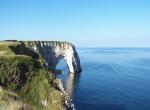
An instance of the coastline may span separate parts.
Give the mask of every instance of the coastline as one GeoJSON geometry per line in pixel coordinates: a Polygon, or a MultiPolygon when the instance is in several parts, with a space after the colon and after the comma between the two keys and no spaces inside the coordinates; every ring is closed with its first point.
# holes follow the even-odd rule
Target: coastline
{"type": "MultiPolygon", "coordinates": [[[[71,66],[70,67],[72,71],[81,70],[80,65],[81,64],[75,66],[74,68],[72,64],[70,64],[70,58],[76,58],[76,62],[73,64],[80,63],[78,58],[77,53],[74,49],[73,51],[72,48],[76,49],[75,48],[70,46],[70,47],[66,48],[67,44],[61,44],[61,42],[60,41],[61,46],[54,42],[42,42],[42,41],[37,44],[30,46],[25,43],[29,43],[25,41],[23,42],[15,41],[9,42],[11,41],[6,41],[4,42],[0,42],[0,65],[1,63],[0,72],[0,86],[4,89],[4,93],[0,94],[0,97],[3,97],[9,101],[9,103],[8,104],[0,98],[6,106],[5,108],[13,108],[10,106],[13,106],[17,108],[13,110],[19,110],[19,107],[24,107],[22,103],[15,106],[15,103],[12,103],[12,97],[9,97],[9,94],[8,95],[8,97],[5,97],[5,90],[7,94],[10,90],[11,91],[10,93],[14,93],[15,94],[24,102],[25,102],[30,105],[30,107],[34,110],[47,110],[45,109],[52,110],[75,110],[75,108],[71,98],[65,90],[61,81],[62,80],[55,77],[52,71],[54,71],[47,67],[52,67],[55,65],[51,59],[55,58],[56,64],[58,63],[60,55],[62,59],[62,57],[67,55],[68,61],[68,62],[71,66]],[[35,51],[30,47],[37,47],[35,51]],[[56,53],[58,55],[56,59],[55,57],[56,53]],[[55,48],[59,48],[59,51],[55,51],[58,50],[55,48]],[[71,54],[73,56],[70,56],[70,52],[71,54]],[[51,44],[53,45],[48,45],[51,44]],[[71,51],[70,50],[71,47],[71,51]]],[[[13,98],[13,102],[15,102],[17,98],[13,98]]],[[[17,100],[20,101],[21,103],[21,100],[17,100]]]]}
{"type": "Polygon", "coordinates": [[[58,82],[59,82],[58,85],[59,90],[61,91],[64,96],[64,102],[66,109],[67,110],[76,110],[75,107],[75,106],[72,101],[72,99],[65,90],[63,85],[61,79],[57,78],[58,82]]]}

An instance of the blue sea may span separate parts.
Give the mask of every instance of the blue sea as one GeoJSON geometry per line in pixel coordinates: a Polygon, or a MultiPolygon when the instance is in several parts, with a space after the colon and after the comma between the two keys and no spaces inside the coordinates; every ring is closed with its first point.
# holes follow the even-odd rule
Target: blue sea
{"type": "Polygon", "coordinates": [[[66,64],[63,59],[57,66],[58,69],[63,69],[64,73],[57,76],[61,78],[63,83],[66,90],[72,98],[74,103],[77,110],[150,110],[150,48],[79,48],[77,50],[80,57],[82,67],[83,71],[81,73],[69,74],[66,64]]]}

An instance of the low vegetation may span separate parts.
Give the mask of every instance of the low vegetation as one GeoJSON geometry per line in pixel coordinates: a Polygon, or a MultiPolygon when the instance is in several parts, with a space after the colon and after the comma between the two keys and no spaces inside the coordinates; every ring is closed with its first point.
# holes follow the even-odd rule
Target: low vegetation
{"type": "Polygon", "coordinates": [[[0,110],[52,110],[60,110],[65,107],[64,106],[64,102],[62,93],[58,90],[57,91],[56,83],[55,85],[56,80],[52,74],[45,67],[40,58],[39,58],[37,53],[35,53],[29,49],[23,44],[19,42],[0,42],[0,106],[0,110]]]}

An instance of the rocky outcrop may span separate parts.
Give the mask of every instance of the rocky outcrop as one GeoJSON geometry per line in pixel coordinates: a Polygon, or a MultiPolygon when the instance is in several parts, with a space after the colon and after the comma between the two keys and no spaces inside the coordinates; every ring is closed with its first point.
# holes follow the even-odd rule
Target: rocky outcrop
{"type": "MultiPolygon", "coordinates": [[[[71,98],[65,90],[62,85],[61,80],[57,79],[54,74],[45,67],[45,63],[51,69],[55,69],[55,68],[57,64],[62,58],[66,59],[67,64],[69,69],[72,73],[81,71],[80,61],[77,53],[74,46],[71,44],[66,42],[38,41],[20,41],[13,40],[9,41],[1,41],[0,44],[0,110],[5,108],[17,110],[23,109],[28,110],[50,110],[48,109],[57,110],[74,110],[74,105],[71,98]]],[[[74,74],[72,75],[76,75],[78,74],[74,74]]]]}
{"type": "Polygon", "coordinates": [[[66,110],[67,108],[65,105],[65,97],[60,90],[57,89],[57,86],[55,82],[57,82],[54,75],[46,68],[43,60],[40,56],[40,54],[36,55],[31,55],[36,52],[31,50],[31,49],[24,45],[25,43],[26,42],[22,43],[18,41],[8,42],[4,41],[6,42],[0,42],[0,88],[0,110],[30,110],[66,110]],[[30,107],[31,109],[28,108],[30,107]]]}
{"type": "Polygon", "coordinates": [[[71,44],[67,42],[48,41],[28,41],[24,43],[29,46],[27,47],[29,47],[34,51],[37,53],[39,53],[44,60],[45,60],[46,64],[47,67],[51,70],[55,70],[56,66],[60,60],[64,58],[65,59],[68,66],[69,72],[73,73],[77,72],[81,72],[81,68],[80,61],[79,57],[74,45],[71,44]]]}

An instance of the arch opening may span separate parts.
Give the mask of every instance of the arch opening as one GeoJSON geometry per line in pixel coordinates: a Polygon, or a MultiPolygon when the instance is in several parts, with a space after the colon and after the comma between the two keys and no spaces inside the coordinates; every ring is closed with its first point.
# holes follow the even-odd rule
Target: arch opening
{"type": "Polygon", "coordinates": [[[61,58],[57,63],[55,69],[55,70],[60,72],[61,73],[68,73],[69,71],[69,70],[66,60],[63,58],[61,58]]]}

